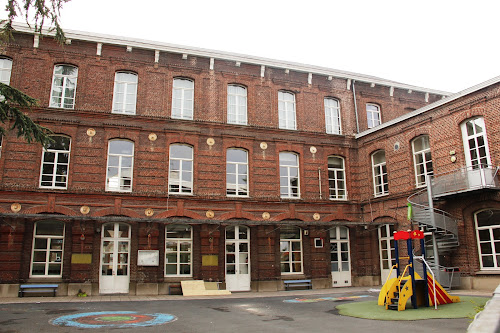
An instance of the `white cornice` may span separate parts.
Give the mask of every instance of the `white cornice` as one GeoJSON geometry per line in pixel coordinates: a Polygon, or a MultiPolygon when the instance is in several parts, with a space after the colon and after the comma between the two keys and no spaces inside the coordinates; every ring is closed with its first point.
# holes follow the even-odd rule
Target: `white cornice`
{"type": "MultiPolygon", "coordinates": [[[[65,29],[64,32],[67,38],[73,40],[79,40],[121,46],[182,54],[187,54],[197,56],[222,60],[228,60],[237,62],[269,67],[286,69],[305,73],[309,73],[346,79],[389,87],[422,92],[445,96],[451,95],[444,91],[425,88],[401,83],[372,76],[366,75],[323,67],[292,62],[282,61],[254,56],[200,48],[151,41],[147,40],[93,33],[70,30],[65,29]]],[[[26,24],[13,23],[13,27],[16,31],[25,33],[34,34],[34,30],[26,24]]],[[[43,35],[54,35],[54,33],[44,28],[43,35]]]]}
{"type": "Polygon", "coordinates": [[[387,122],[375,127],[362,132],[356,135],[355,138],[357,139],[379,131],[424,113],[456,100],[460,98],[480,90],[489,86],[500,82],[500,75],[491,79],[471,87],[442,99],[433,103],[399,117],[391,120],[387,122]]]}

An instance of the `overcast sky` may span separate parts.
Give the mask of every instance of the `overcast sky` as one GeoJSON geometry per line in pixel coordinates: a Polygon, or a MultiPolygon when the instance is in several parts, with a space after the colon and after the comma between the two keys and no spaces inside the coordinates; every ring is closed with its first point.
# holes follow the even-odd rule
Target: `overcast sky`
{"type": "Polygon", "coordinates": [[[397,0],[393,1],[372,0],[360,1],[353,0],[331,1],[304,0],[300,1],[253,0],[249,1],[227,0],[178,0],[174,1],[144,0],[72,0],[65,4],[61,14],[63,28],[84,31],[115,35],[258,56],[280,60],[290,61],[371,75],[408,84],[452,92],[456,92],[499,75],[500,53],[500,1],[397,0]]]}

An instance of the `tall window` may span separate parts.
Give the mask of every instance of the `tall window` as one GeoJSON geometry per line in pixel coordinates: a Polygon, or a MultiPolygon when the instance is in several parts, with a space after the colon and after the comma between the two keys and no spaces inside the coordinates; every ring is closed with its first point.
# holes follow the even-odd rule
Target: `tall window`
{"type": "Polygon", "coordinates": [[[500,270],[500,210],[488,209],[489,210],[484,210],[475,214],[476,232],[478,244],[481,269],[492,270],[500,270]]]}
{"type": "Polygon", "coordinates": [[[68,175],[70,155],[70,150],[71,140],[69,137],[61,136],[50,136],[54,141],[48,144],[43,150],[40,183],[40,187],[47,188],[67,189],[68,175]]]}
{"type": "Polygon", "coordinates": [[[299,198],[300,194],[299,187],[299,159],[297,154],[287,152],[283,152],[279,154],[280,176],[280,192],[281,198],[299,198]]]}
{"type": "Polygon", "coordinates": [[[227,115],[227,119],[228,123],[246,125],[247,123],[247,89],[244,87],[236,85],[228,85],[227,115]]]}
{"type": "Polygon", "coordinates": [[[192,276],[192,228],[188,225],[166,225],[165,258],[165,276],[192,276]]]}
{"type": "Polygon", "coordinates": [[[5,84],[8,85],[10,84],[11,73],[12,69],[12,60],[7,58],[0,58],[0,82],[5,84]]]}
{"type": "Polygon", "coordinates": [[[73,109],[75,104],[76,85],[77,85],[78,68],[70,65],[55,65],[54,70],[52,86],[50,102],[50,107],[61,108],[73,109]]]}
{"type": "Polygon", "coordinates": [[[347,197],[346,185],[345,180],[345,166],[343,157],[334,156],[330,156],[328,159],[328,168],[329,190],[329,196],[330,200],[345,200],[347,197]]]}
{"type": "Polygon", "coordinates": [[[416,182],[416,187],[422,187],[426,185],[426,175],[430,177],[433,173],[433,170],[431,154],[429,139],[429,137],[424,135],[417,138],[412,141],[413,156],[415,172],[416,182]]]}
{"type": "Polygon", "coordinates": [[[298,227],[290,226],[284,226],[280,228],[280,253],[281,273],[283,274],[298,273],[302,273],[302,245],[301,247],[302,240],[301,236],[303,231],[298,227]]]}
{"type": "Polygon", "coordinates": [[[341,127],[340,108],[339,101],[335,99],[329,98],[324,98],[325,115],[326,131],[329,134],[342,134],[341,127]]]}
{"type": "Polygon", "coordinates": [[[136,113],[136,105],[137,93],[138,77],[135,73],[125,72],[117,72],[115,75],[114,92],[113,109],[112,113],[128,114],[132,115],[136,113]]]}
{"type": "Polygon", "coordinates": [[[247,151],[240,149],[228,149],[227,152],[226,175],[226,192],[228,196],[248,196],[248,155],[247,151]]]}
{"type": "Polygon", "coordinates": [[[278,94],[278,100],[279,122],[279,128],[283,129],[296,130],[296,116],[295,99],[295,95],[289,92],[279,91],[278,94]]]}
{"type": "Polygon", "coordinates": [[[373,172],[374,192],[375,196],[380,196],[388,194],[388,180],[386,163],[385,152],[381,150],[372,154],[372,166],[373,172]]]}
{"type": "Polygon", "coordinates": [[[367,104],[366,106],[367,116],[368,128],[371,128],[377,126],[381,124],[381,119],[380,108],[378,105],[372,104],[367,104]]]}
{"type": "Polygon", "coordinates": [[[179,78],[175,78],[173,82],[172,114],[172,118],[182,119],[186,119],[193,120],[193,112],[194,90],[194,82],[191,80],[179,78]]]}
{"type": "Polygon", "coordinates": [[[173,144],[170,147],[169,178],[168,183],[169,189],[169,193],[180,194],[193,194],[193,148],[190,146],[179,144],[173,144]]]}
{"type": "Polygon", "coordinates": [[[134,143],[127,140],[113,140],[109,142],[108,152],[107,177],[106,190],[111,191],[128,192],[132,191],[133,168],[134,152],[134,143]]]}
{"type": "Polygon", "coordinates": [[[64,244],[64,223],[62,222],[51,220],[36,222],[34,228],[34,234],[32,252],[31,268],[30,277],[58,277],[62,276],[63,248],[64,244]]]}
{"type": "Polygon", "coordinates": [[[461,125],[467,166],[476,169],[489,166],[491,164],[488,145],[484,120],[483,118],[479,117],[466,121],[461,125]]]}

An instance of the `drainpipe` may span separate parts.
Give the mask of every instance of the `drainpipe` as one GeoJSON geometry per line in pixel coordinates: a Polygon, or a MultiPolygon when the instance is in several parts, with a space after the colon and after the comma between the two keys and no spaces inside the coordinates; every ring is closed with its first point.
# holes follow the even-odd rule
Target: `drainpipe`
{"type": "Polygon", "coordinates": [[[353,95],[355,111],[356,125],[356,133],[359,133],[359,123],[358,116],[357,103],[356,99],[355,84],[355,80],[353,80],[352,83],[353,95]]]}

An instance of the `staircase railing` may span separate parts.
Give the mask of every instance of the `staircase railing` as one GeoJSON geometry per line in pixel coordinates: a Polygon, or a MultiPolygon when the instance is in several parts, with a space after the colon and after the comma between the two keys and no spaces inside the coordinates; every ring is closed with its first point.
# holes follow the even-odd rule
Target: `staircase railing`
{"type": "MultiPolygon", "coordinates": [[[[433,290],[434,302],[435,310],[437,310],[437,306],[436,287],[436,279],[434,273],[428,263],[423,256],[415,256],[414,254],[413,258],[415,259],[422,260],[422,262],[426,265],[428,273],[429,271],[432,276],[433,280],[433,290]]],[[[427,283],[427,276],[425,276],[424,279],[425,279],[425,283],[427,283]]]]}

